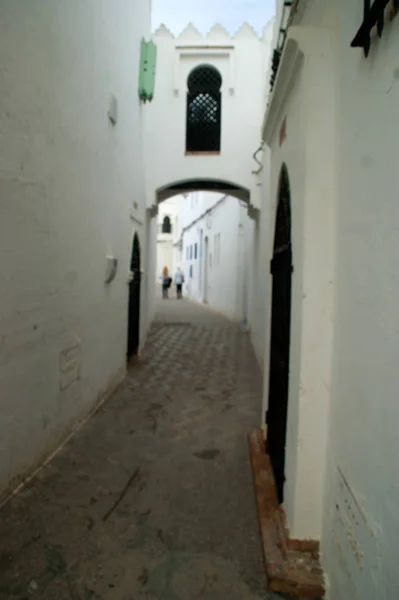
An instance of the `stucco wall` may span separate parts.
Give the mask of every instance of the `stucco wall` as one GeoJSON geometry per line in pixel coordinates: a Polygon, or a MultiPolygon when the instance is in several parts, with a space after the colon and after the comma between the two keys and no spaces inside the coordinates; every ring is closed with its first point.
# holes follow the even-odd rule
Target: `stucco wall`
{"type": "MultiPolygon", "coordinates": [[[[294,270],[292,277],[290,364],[288,415],[286,446],[286,466],[285,507],[290,527],[294,529],[297,478],[297,446],[299,413],[301,321],[303,264],[303,210],[305,181],[304,180],[304,130],[303,107],[300,101],[303,95],[303,84],[299,74],[294,83],[294,89],[297,93],[283,105],[279,121],[281,123],[287,113],[289,139],[297,140],[297,147],[290,146],[287,140],[280,148],[277,131],[271,147],[272,153],[270,189],[270,210],[267,260],[266,265],[268,272],[269,290],[267,298],[267,313],[271,319],[271,298],[272,278],[270,274],[270,261],[273,255],[273,249],[279,180],[282,166],[286,165],[288,171],[291,193],[292,251],[294,270]]],[[[263,418],[268,406],[270,346],[270,322],[269,324],[265,355],[264,403],[263,418]]]]}
{"type": "Polygon", "coordinates": [[[204,236],[208,236],[209,242],[208,283],[207,298],[209,305],[219,310],[232,318],[240,320],[243,289],[243,254],[244,250],[243,243],[243,233],[239,217],[239,205],[237,199],[229,197],[212,211],[209,228],[204,231],[204,236]]]}
{"type": "Polygon", "coordinates": [[[399,500],[399,490],[396,480],[398,445],[397,426],[399,419],[397,400],[398,381],[396,360],[399,350],[397,331],[398,261],[396,159],[399,148],[397,125],[394,119],[399,95],[397,64],[399,19],[390,20],[388,7],[381,40],[373,33],[369,58],[365,58],[361,49],[351,48],[350,44],[363,19],[363,5],[341,1],[334,7],[332,3],[307,0],[288,36],[297,40],[304,59],[292,86],[288,86],[283,111],[287,118],[287,138],[280,149],[275,137],[272,146],[272,191],[280,163],[286,162],[290,176],[293,216],[294,284],[301,267],[302,289],[293,290],[289,429],[287,441],[287,510],[294,535],[321,536],[322,559],[328,582],[328,597],[333,600],[352,599],[392,599],[396,597],[399,581],[394,563],[399,529],[396,507],[399,500]],[[313,454],[326,452],[325,480],[315,478],[314,461],[307,451],[310,443],[313,454]],[[313,528],[320,516],[320,499],[322,503],[322,527],[313,528]],[[308,490],[301,482],[308,482],[308,490]]]}
{"type": "Polygon", "coordinates": [[[156,268],[157,264],[157,243],[158,223],[157,216],[152,216],[151,212],[147,210],[148,226],[148,260],[146,263],[146,271],[147,295],[146,300],[147,322],[149,325],[153,320],[155,315],[156,305],[156,289],[155,285],[158,280],[159,275],[156,268]]]}
{"type": "Polygon", "coordinates": [[[139,105],[137,91],[140,38],[149,32],[149,2],[124,0],[112,4],[105,0],[54,3],[49,0],[3,0],[0,10],[0,135],[2,146],[0,161],[0,251],[3,277],[0,295],[0,379],[1,401],[0,438],[0,491],[14,484],[48,453],[70,429],[72,423],[84,415],[124,374],[127,330],[127,282],[133,233],[137,230],[144,249],[144,189],[141,141],[141,113],[146,108],[139,105]],[[104,284],[107,254],[113,254],[119,261],[116,279],[109,285],[104,284]],[[115,127],[110,126],[107,115],[110,93],[116,97],[118,104],[118,121],[115,127]],[[130,220],[131,210],[140,222],[130,220]]]}
{"type": "MultiPolygon", "coordinates": [[[[327,421],[331,372],[334,252],[334,204],[335,192],[334,167],[335,147],[334,66],[329,31],[292,27],[290,31],[291,44],[287,44],[286,53],[292,53],[288,63],[282,60],[269,112],[267,136],[272,139],[271,190],[271,223],[269,255],[271,259],[279,178],[283,163],[287,166],[291,192],[291,226],[293,261],[288,418],[286,440],[286,478],[284,502],[293,537],[320,537],[321,531],[327,436],[327,421]],[[325,138],[329,140],[322,159],[315,149],[323,146],[325,138]],[[280,135],[284,119],[286,124],[286,137],[282,139],[280,135]],[[315,51],[322,39],[324,48],[323,55],[315,51]],[[317,81],[317,88],[311,90],[311,81],[317,81]],[[288,72],[295,65],[293,74],[288,72]]],[[[268,376],[265,380],[265,405],[267,406],[268,376]]],[[[268,347],[266,361],[270,360],[268,347]]]]}
{"type": "Polygon", "coordinates": [[[169,273],[173,276],[173,243],[172,239],[166,240],[159,240],[159,236],[157,239],[157,259],[156,280],[159,285],[162,272],[165,266],[167,268],[169,273]]]}
{"type": "Polygon", "coordinates": [[[185,293],[191,298],[201,302],[205,300],[210,307],[220,311],[228,317],[242,321],[246,315],[249,279],[248,248],[246,233],[246,226],[249,219],[245,206],[241,207],[238,200],[232,197],[223,198],[220,194],[200,193],[192,203],[190,195],[185,202],[183,222],[184,226],[181,268],[185,275],[185,293]],[[208,261],[205,256],[205,241],[208,237],[208,261]],[[207,287],[205,292],[205,268],[207,268],[207,287]],[[197,245],[197,256],[195,256],[195,245],[197,245]],[[201,250],[201,231],[203,241],[201,250]]]}
{"type": "Polygon", "coordinates": [[[399,95],[398,58],[399,44],[399,18],[389,22],[388,11],[382,38],[373,35],[369,58],[365,58],[361,49],[352,49],[349,45],[363,19],[362,5],[339,2],[338,23],[339,106],[337,217],[337,238],[335,332],[330,429],[330,441],[323,541],[324,564],[330,579],[332,600],[344,598],[390,600],[397,597],[399,582],[395,561],[399,531],[398,515],[399,489],[397,474],[399,406],[397,401],[399,384],[397,362],[399,351],[398,325],[399,265],[397,156],[399,151],[398,123],[396,117],[399,95]]]}
{"type": "Polygon", "coordinates": [[[180,196],[175,196],[159,204],[158,208],[157,225],[157,246],[156,269],[156,279],[159,284],[162,269],[166,266],[172,277],[175,269],[175,251],[174,244],[177,237],[178,230],[180,229],[181,209],[183,198],[180,196]],[[163,233],[162,227],[165,217],[170,218],[171,229],[171,233],[163,233]]]}
{"type": "MultiPolygon", "coordinates": [[[[249,275],[250,279],[248,303],[248,315],[251,331],[251,338],[258,361],[267,379],[268,365],[265,365],[265,355],[268,355],[269,341],[269,329],[270,295],[271,291],[270,280],[270,247],[274,232],[274,226],[271,222],[271,207],[273,203],[270,196],[271,177],[270,164],[270,150],[266,147],[262,157],[263,167],[258,176],[259,192],[262,198],[261,209],[254,220],[247,222],[247,237],[250,254],[249,261],[249,275]]],[[[262,423],[264,420],[265,406],[262,406],[262,423]]]]}

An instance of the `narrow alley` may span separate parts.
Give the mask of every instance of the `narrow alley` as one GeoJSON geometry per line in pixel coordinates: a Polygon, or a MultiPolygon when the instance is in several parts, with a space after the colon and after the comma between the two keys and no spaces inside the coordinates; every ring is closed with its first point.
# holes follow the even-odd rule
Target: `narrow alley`
{"type": "Polygon", "coordinates": [[[171,299],[158,302],[156,318],[140,359],[132,365],[129,375],[111,399],[102,406],[23,490],[2,507],[0,514],[0,600],[33,598],[83,600],[93,599],[132,600],[146,599],[173,600],[251,600],[275,598],[265,592],[265,579],[245,433],[259,422],[259,410],[262,387],[261,375],[247,334],[235,323],[194,303],[171,299]]]}
{"type": "Polygon", "coordinates": [[[282,593],[298,600],[397,600],[398,595],[399,417],[399,215],[397,166],[399,151],[399,0],[218,0],[0,0],[0,248],[2,283],[0,293],[0,600],[277,600],[282,593]]]}

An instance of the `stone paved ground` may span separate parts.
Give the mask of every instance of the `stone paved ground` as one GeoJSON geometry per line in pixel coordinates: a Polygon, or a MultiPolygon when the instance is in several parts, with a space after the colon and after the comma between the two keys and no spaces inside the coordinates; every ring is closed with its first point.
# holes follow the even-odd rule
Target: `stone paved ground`
{"type": "Polygon", "coordinates": [[[261,376],[247,336],[237,325],[210,311],[185,301],[168,300],[159,302],[157,318],[139,362],[132,367],[124,384],[39,475],[0,511],[0,600],[39,598],[45,600],[265,600],[274,597],[265,593],[265,580],[248,456],[246,434],[250,427],[258,425],[261,401],[261,376]]]}

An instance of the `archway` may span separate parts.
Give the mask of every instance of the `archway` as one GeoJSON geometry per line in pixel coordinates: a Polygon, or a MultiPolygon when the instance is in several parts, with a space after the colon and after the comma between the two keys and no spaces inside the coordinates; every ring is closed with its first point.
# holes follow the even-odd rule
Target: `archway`
{"type": "MultiPolygon", "coordinates": [[[[192,193],[201,192],[209,192],[215,195],[214,205],[203,205],[201,209],[196,209],[194,221],[197,232],[187,245],[184,235],[186,228],[182,225],[184,218],[180,222],[180,227],[175,227],[174,247],[178,248],[179,258],[174,258],[173,262],[178,262],[186,276],[186,284],[185,289],[188,294],[205,303],[209,302],[209,295],[212,288],[212,241],[215,237],[213,233],[210,238],[210,227],[208,219],[213,210],[228,197],[236,198],[242,207],[247,206],[248,219],[255,218],[255,211],[249,212],[251,193],[249,189],[239,183],[222,179],[203,177],[172,181],[155,190],[156,203],[151,217],[156,217],[159,205],[175,196],[186,198],[192,193]],[[189,277],[189,273],[194,273],[194,278],[189,277]],[[194,267],[192,262],[198,260],[194,267]],[[190,247],[193,252],[190,256],[190,247]],[[219,198],[215,197],[220,194],[219,198]]],[[[245,305],[247,297],[246,280],[243,284],[242,310],[247,318],[247,310],[245,305]]],[[[231,291],[231,298],[237,299],[237,284],[231,291]]],[[[158,282],[157,268],[151,281],[158,282]]],[[[245,276],[246,267],[242,264],[243,276],[245,276]]],[[[242,261],[248,254],[243,250],[242,261]]],[[[162,215],[170,209],[165,208],[161,213],[162,215]]],[[[236,306],[230,308],[231,312],[236,311],[236,306]]],[[[218,230],[215,234],[219,233],[219,249],[220,247],[220,231],[218,230]]],[[[162,239],[160,243],[164,244],[166,240],[162,239]]],[[[163,222],[158,220],[158,225],[163,222]]],[[[234,268],[240,268],[234,264],[234,268]]]]}
{"type": "Polygon", "coordinates": [[[132,276],[129,285],[129,296],[128,319],[128,332],[127,355],[128,360],[132,357],[137,354],[139,346],[140,324],[140,300],[141,282],[140,259],[140,246],[137,232],[134,236],[132,250],[130,268],[132,276]]]}
{"type": "Polygon", "coordinates": [[[198,178],[189,179],[172,182],[157,189],[155,193],[157,204],[176,195],[182,195],[197,191],[212,192],[217,192],[234,197],[248,204],[250,203],[250,190],[241,185],[228,181],[216,179],[198,178]]]}
{"type": "Polygon", "coordinates": [[[286,433],[288,406],[290,338],[291,304],[292,255],[291,238],[291,211],[290,190],[288,172],[284,164],[280,176],[274,240],[274,247],[273,258],[271,262],[272,286],[272,302],[269,381],[269,402],[267,416],[267,449],[273,469],[279,502],[282,503],[284,498],[286,433]]]}

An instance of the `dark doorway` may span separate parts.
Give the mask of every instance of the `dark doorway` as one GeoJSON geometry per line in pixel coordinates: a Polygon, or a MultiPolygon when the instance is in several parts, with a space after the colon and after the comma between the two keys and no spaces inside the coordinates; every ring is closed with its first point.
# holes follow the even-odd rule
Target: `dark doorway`
{"type": "Polygon", "coordinates": [[[274,473],[279,502],[282,503],[284,498],[285,468],[285,454],[288,402],[289,380],[290,331],[291,309],[291,289],[292,267],[290,189],[287,169],[284,164],[280,173],[279,193],[275,229],[273,258],[271,262],[272,284],[272,303],[270,357],[269,392],[269,402],[267,416],[267,447],[274,473]]]}
{"type": "Polygon", "coordinates": [[[129,297],[128,320],[128,333],[127,356],[128,360],[137,354],[139,346],[140,304],[141,274],[140,267],[140,246],[137,234],[134,235],[130,268],[132,274],[132,278],[129,284],[129,297]]]}

